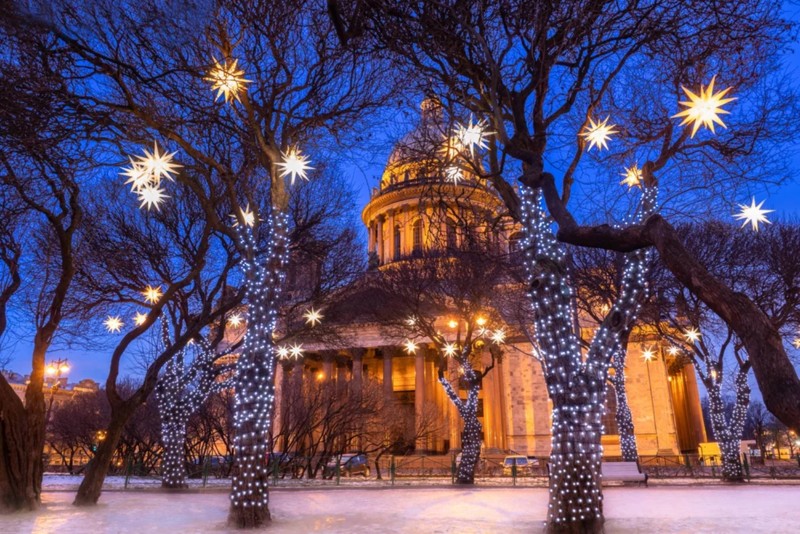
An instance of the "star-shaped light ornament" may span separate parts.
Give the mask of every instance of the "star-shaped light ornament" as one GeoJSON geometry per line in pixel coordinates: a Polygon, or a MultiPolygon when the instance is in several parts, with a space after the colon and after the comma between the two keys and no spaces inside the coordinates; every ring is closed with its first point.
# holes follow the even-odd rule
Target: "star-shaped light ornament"
{"type": "Polygon", "coordinates": [[[620,173],[624,178],[620,183],[620,185],[626,185],[630,188],[636,186],[641,187],[643,179],[642,170],[635,164],[630,167],[626,168],[624,173],[620,173]]]}
{"type": "Polygon", "coordinates": [[[446,343],[443,347],[443,351],[445,356],[450,357],[454,357],[458,349],[457,345],[453,343],[446,343]]]}
{"type": "Polygon", "coordinates": [[[417,321],[415,317],[413,316],[409,316],[405,321],[408,326],[415,326],[417,321]]]}
{"type": "Polygon", "coordinates": [[[498,329],[491,334],[491,339],[494,344],[499,344],[497,345],[504,343],[506,336],[505,331],[501,329],[498,329]]]}
{"type": "Polygon", "coordinates": [[[469,148],[471,157],[474,157],[474,148],[483,149],[487,148],[487,137],[495,133],[486,131],[487,122],[481,119],[474,123],[472,115],[467,126],[456,122],[455,131],[455,136],[463,147],[469,148]]]}
{"type": "Polygon", "coordinates": [[[119,316],[108,316],[104,323],[103,323],[109,333],[118,333],[122,329],[123,323],[119,316]]]}
{"type": "Polygon", "coordinates": [[[302,344],[295,344],[290,347],[289,352],[290,356],[295,359],[299,359],[302,355],[303,351],[302,346],[302,344]]]}
{"type": "Polygon", "coordinates": [[[684,335],[687,341],[692,343],[696,343],[699,339],[701,337],[701,333],[697,329],[693,328],[688,328],[684,335]]]}
{"type": "Polygon", "coordinates": [[[320,310],[315,310],[313,307],[309,309],[304,313],[304,318],[306,319],[306,323],[311,325],[312,327],[320,324],[321,320],[324,316],[320,312],[320,310]]]}
{"type": "Polygon", "coordinates": [[[406,340],[404,344],[404,350],[409,354],[414,354],[418,348],[418,344],[411,340],[406,340]]]}
{"type": "Polygon", "coordinates": [[[141,326],[145,322],[147,318],[147,314],[139,312],[137,312],[134,316],[133,320],[135,325],[137,326],[141,326]]]}
{"type": "Polygon", "coordinates": [[[144,208],[149,211],[153,208],[160,212],[160,204],[164,202],[169,196],[165,194],[165,190],[158,186],[150,185],[146,185],[138,191],[138,199],[140,202],[140,208],[144,208]]]}
{"type": "Polygon", "coordinates": [[[655,357],[655,355],[652,349],[650,348],[645,348],[642,353],[643,359],[647,362],[653,361],[655,357]]]}
{"type": "Polygon", "coordinates": [[[281,359],[285,360],[289,358],[290,353],[289,349],[284,346],[281,346],[277,348],[277,355],[279,359],[281,359]]]}
{"type": "Polygon", "coordinates": [[[794,339],[792,343],[795,348],[800,349],[800,337],[798,337],[794,339]]]}
{"type": "Polygon", "coordinates": [[[161,185],[162,178],[174,180],[173,176],[181,166],[173,161],[174,153],[162,152],[159,148],[156,142],[151,153],[145,148],[144,155],[129,159],[131,166],[123,168],[122,175],[127,178],[125,183],[131,185],[132,192],[137,194],[140,202],[140,207],[149,210],[153,208],[159,209],[161,203],[168,197],[161,185]]]}
{"type": "Polygon", "coordinates": [[[227,318],[227,325],[233,328],[238,328],[243,324],[244,320],[241,315],[237,313],[232,315],[227,318]]]}
{"type": "Polygon", "coordinates": [[[679,351],[678,347],[674,346],[670,346],[667,350],[668,354],[672,355],[673,356],[677,355],[679,351]]]}
{"type": "Polygon", "coordinates": [[[769,210],[761,209],[765,201],[761,201],[757,206],[754,196],[750,206],[739,204],[740,212],[734,215],[734,219],[743,220],[742,228],[746,226],[749,222],[753,231],[758,232],[759,230],[759,223],[772,224],[766,217],[766,214],[774,212],[774,210],[769,210]]]}
{"type": "Polygon", "coordinates": [[[145,166],[142,164],[129,157],[130,166],[123,168],[122,175],[127,178],[125,184],[131,184],[131,191],[137,193],[150,184],[151,176],[146,170],[145,166]]]}
{"type": "MultiPolygon", "coordinates": [[[[248,203],[244,208],[239,209],[242,221],[243,221],[245,226],[250,227],[254,227],[256,219],[256,214],[250,208],[248,203]]],[[[229,216],[234,219],[233,227],[238,227],[240,219],[234,213],[229,216]]]]}
{"type": "Polygon", "coordinates": [[[308,165],[310,160],[307,156],[302,155],[301,151],[297,147],[292,147],[286,152],[282,154],[282,161],[276,164],[280,169],[280,176],[283,178],[290,176],[292,186],[298,177],[308,181],[307,171],[314,168],[308,165]]]}
{"type": "Polygon", "coordinates": [[[611,116],[607,116],[605,120],[595,122],[593,118],[589,118],[589,123],[580,134],[589,144],[588,150],[590,150],[594,147],[601,149],[608,149],[607,143],[610,139],[612,134],[620,133],[614,129],[616,125],[609,125],[608,122],[611,116]]]}
{"type": "Polygon", "coordinates": [[[212,90],[218,91],[215,100],[218,100],[222,96],[228,104],[233,100],[240,101],[240,94],[247,89],[245,84],[252,82],[244,78],[244,70],[238,68],[238,60],[225,60],[222,64],[215,59],[212,60],[214,64],[204,79],[212,84],[212,90]]]}
{"type": "Polygon", "coordinates": [[[161,287],[156,285],[156,287],[148,285],[142,292],[142,294],[145,298],[145,301],[151,304],[155,304],[163,295],[161,291],[161,287]]]}
{"type": "Polygon", "coordinates": [[[724,98],[731,89],[730,87],[716,93],[714,91],[715,75],[706,88],[700,87],[699,95],[683,87],[682,88],[690,100],[678,102],[687,108],[671,118],[683,118],[681,126],[693,123],[691,138],[693,138],[702,125],[715,134],[715,124],[728,128],[718,115],[723,114],[729,114],[729,111],[722,109],[722,106],[735,100],[735,97],[724,98]]]}
{"type": "Polygon", "coordinates": [[[454,185],[458,185],[459,181],[465,179],[462,171],[457,165],[452,165],[445,168],[445,175],[447,180],[453,182],[454,185]]]}

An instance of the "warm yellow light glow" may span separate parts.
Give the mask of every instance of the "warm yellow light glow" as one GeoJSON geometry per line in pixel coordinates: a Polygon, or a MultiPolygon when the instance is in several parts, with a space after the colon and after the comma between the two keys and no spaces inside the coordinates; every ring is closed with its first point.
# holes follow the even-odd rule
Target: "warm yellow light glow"
{"type": "Polygon", "coordinates": [[[694,328],[690,328],[686,330],[685,335],[686,340],[692,343],[696,343],[701,336],[700,332],[694,328]]]}
{"type": "Polygon", "coordinates": [[[169,196],[165,194],[164,189],[158,186],[147,185],[138,190],[138,199],[140,202],[140,208],[144,208],[148,210],[155,208],[158,212],[160,209],[160,204],[164,202],[169,196]]]}
{"type": "Polygon", "coordinates": [[[479,326],[483,326],[487,323],[487,319],[485,317],[479,316],[476,320],[476,324],[479,326]]]}
{"type": "Polygon", "coordinates": [[[683,118],[681,126],[693,123],[692,139],[701,125],[715,133],[715,123],[725,128],[727,127],[718,115],[723,114],[729,114],[729,111],[722,109],[722,106],[737,99],[735,98],[724,98],[731,89],[730,87],[714,94],[715,75],[706,88],[701,87],[698,95],[682,86],[682,88],[690,100],[680,102],[686,109],[673,116],[673,118],[683,118]]]}
{"type": "Polygon", "coordinates": [[[462,146],[469,148],[471,157],[474,157],[474,148],[483,149],[487,148],[487,137],[495,132],[486,132],[487,122],[481,119],[474,123],[471,115],[468,125],[463,125],[456,122],[455,131],[455,136],[459,141],[462,146]]]}
{"type": "Polygon", "coordinates": [[[643,178],[642,170],[635,164],[630,167],[626,168],[624,173],[620,174],[625,178],[620,182],[620,185],[626,185],[630,188],[637,186],[641,186],[643,178]]]}
{"type": "Polygon", "coordinates": [[[312,327],[320,323],[322,318],[324,317],[319,310],[316,310],[312,307],[305,312],[304,317],[306,319],[306,323],[310,324],[312,327]]]}
{"type": "Polygon", "coordinates": [[[448,163],[452,162],[461,155],[465,148],[457,136],[448,137],[439,150],[444,161],[448,163]]]}
{"type": "Polygon", "coordinates": [[[418,348],[418,344],[411,340],[407,340],[404,344],[404,350],[409,354],[414,354],[418,348]]]}
{"type": "Polygon", "coordinates": [[[137,326],[141,326],[145,322],[147,318],[147,314],[139,312],[137,312],[134,316],[133,320],[135,325],[137,326]]]}
{"type": "Polygon", "coordinates": [[[318,381],[322,381],[325,377],[324,372],[321,371],[317,373],[316,378],[318,381]]]}
{"type": "Polygon", "coordinates": [[[505,330],[499,329],[495,331],[494,331],[491,336],[492,342],[499,345],[500,344],[504,343],[506,336],[505,330]]]}
{"type": "Polygon", "coordinates": [[[69,372],[70,368],[68,365],[64,364],[62,364],[59,369],[59,370],[61,374],[65,374],[69,372]]]}
{"type": "Polygon", "coordinates": [[[57,370],[55,366],[51,364],[46,367],[46,374],[50,376],[54,376],[56,374],[57,370]]]}
{"type": "Polygon", "coordinates": [[[155,304],[163,295],[160,286],[156,286],[156,287],[148,285],[142,292],[142,294],[145,298],[145,301],[151,304],[155,304]]]}
{"type": "Polygon", "coordinates": [[[446,343],[443,347],[443,351],[445,356],[450,357],[454,356],[459,348],[453,343],[446,343]]]}
{"type": "Polygon", "coordinates": [[[290,176],[291,180],[292,185],[298,177],[308,181],[307,171],[314,169],[308,165],[309,161],[308,157],[303,155],[298,148],[292,147],[286,152],[282,154],[283,160],[276,165],[280,168],[280,177],[290,176]]]}
{"type": "Polygon", "coordinates": [[[448,326],[449,328],[453,329],[457,328],[458,324],[459,324],[458,321],[451,319],[450,321],[449,319],[448,326]]]}
{"type": "Polygon", "coordinates": [[[619,132],[614,129],[615,125],[608,125],[609,117],[607,117],[602,121],[595,122],[592,118],[589,118],[589,124],[581,134],[589,144],[588,150],[590,150],[594,147],[601,149],[607,149],[607,143],[611,135],[619,132]]]}
{"type": "Polygon", "coordinates": [[[238,328],[243,324],[244,320],[241,314],[237,314],[230,315],[227,319],[227,325],[233,328],[238,328]]]}
{"type": "Polygon", "coordinates": [[[123,326],[123,322],[121,321],[120,317],[116,316],[108,316],[104,323],[105,326],[108,332],[115,333],[119,332],[123,326]]]}
{"type": "Polygon", "coordinates": [[[647,362],[653,361],[655,357],[655,355],[652,349],[648,348],[645,348],[642,353],[643,359],[647,362]]]}
{"type": "Polygon", "coordinates": [[[741,211],[733,217],[736,219],[743,220],[742,228],[750,223],[752,230],[758,232],[760,223],[772,224],[766,217],[766,214],[775,211],[773,210],[764,210],[762,207],[765,201],[761,201],[757,206],[753,196],[750,206],[740,204],[741,211]]]}
{"type": "Polygon", "coordinates": [[[794,339],[792,343],[795,348],[800,349],[800,337],[798,337],[794,339]]]}
{"type": "Polygon", "coordinates": [[[229,102],[233,99],[240,101],[240,93],[247,89],[245,84],[252,82],[244,78],[244,70],[238,68],[237,64],[238,60],[226,61],[222,65],[214,58],[214,64],[204,79],[212,84],[212,90],[216,90],[217,94],[214,100],[219,100],[220,97],[224,97],[225,101],[229,102]]]}

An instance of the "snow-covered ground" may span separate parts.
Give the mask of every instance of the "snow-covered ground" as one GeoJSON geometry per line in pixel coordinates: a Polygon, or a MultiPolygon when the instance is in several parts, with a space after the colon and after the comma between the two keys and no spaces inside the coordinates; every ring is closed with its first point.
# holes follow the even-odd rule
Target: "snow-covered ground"
{"type": "MultiPolygon", "coordinates": [[[[271,494],[271,509],[274,520],[269,531],[289,534],[310,532],[385,533],[508,533],[538,531],[545,517],[548,490],[537,488],[441,488],[348,489],[274,489],[271,494]]],[[[769,486],[651,487],[615,487],[606,489],[606,532],[644,532],[657,533],[678,532],[707,533],[752,532],[800,532],[800,486],[769,486]]],[[[96,508],[80,509],[71,506],[72,494],[65,492],[44,493],[41,511],[0,517],[0,532],[34,534],[91,532],[106,533],[171,533],[226,532],[227,495],[222,492],[207,492],[172,494],[148,491],[106,492],[96,508]]]]}

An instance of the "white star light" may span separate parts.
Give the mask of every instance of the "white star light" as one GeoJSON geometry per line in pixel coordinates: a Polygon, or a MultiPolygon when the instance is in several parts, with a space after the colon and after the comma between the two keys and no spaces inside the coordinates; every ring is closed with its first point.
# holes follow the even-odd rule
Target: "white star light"
{"type": "Polygon", "coordinates": [[[163,295],[160,286],[153,287],[149,285],[142,291],[142,295],[145,297],[145,301],[151,304],[155,304],[163,295]]]}
{"type": "Polygon", "coordinates": [[[443,348],[443,353],[444,351],[445,356],[450,357],[454,356],[456,353],[458,348],[456,344],[452,343],[446,343],[443,348]]]}
{"type": "Polygon", "coordinates": [[[147,318],[147,314],[139,312],[137,312],[134,316],[134,324],[137,326],[141,326],[145,322],[147,318]]]}
{"type": "Polygon", "coordinates": [[[252,82],[244,78],[244,70],[236,68],[238,60],[226,61],[222,65],[215,59],[213,59],[214,65],[209,71],[208,75],[204,79],[212,84],[212,91],[216,89],[217,93],[215,100],[219,100],[220,97],[224,97],[225,101],[229,102],[234,99],[240,101],[240,93],[246,90],[245,84],[252,82]]]}
{"type": "Polygon", "coordinates": [[[620,174],[625,178],[620,182],[620,185],[626,185],[630,188],[637,186],[641,186],[643,178],[642,170],[635,164],[630,167],[626,168],[624,173],[620,174]]]}
{"type": "Polygon", "coordinates": [[[798,337],[794,339],[792,343],[795,348],[800,349],[800,337],[798,337]]]}
{"type": "Polygon", "coordinates": [[[299,359],[302,355],[303,350],[302,348],[302,344],[299,345],[295,344],[290,347],[289,352],[292,358],[299,359]]]}
{"type": "Polygon", "coordinates": [[[411,340],[407,340],[404,344],[404,350],[409,354],[414,354],[418,348],[418,344],[411,340]]]}
{"type": "Polygon", "coordinates": [[[752,230],[758,232],[759,228],[758,225],[762,222],[768,224],[772,223],[766,218],[765,214],[774,212],[774,210],[764,210],[762,207],[765,201],[761,201],[757,206],[754,196],[750,206],[739,204],[741,210],[738,214],[734,215],[734,219],[743,220],[742,228],[750,223],[752,230]]]}
{"type": "Polygon", "coordinates": [[[108,316],[106,320],[102,323],[104,324],[108,332],[113,333],[121,332],[120,331],[123,325],[120,316],[108,316]]]}
{"type": "Polygon", "coordinates": [[[305,312],[304,317],[306,319],[306,323],[310,324],[312,327],[320,323],[322,318],[325,318],[320,312],[320,310],[316,310],[312,307],[305,312]]]}
{"type": "Polygon", "coordinates": [[[171,181],[175,180],[172,175],[177,173],[177,169],[182,166],[173,162],[173,157],[175,153],[160,152],[157,143],[154,142],[154,149],[150,153],[146,148],[144,151],[144,156],[139,157],[137,162],[151,178],[154,185],[159,185],[162,177],[171,181]]]}
{"type": "Polygon", "coordinates": [[[289,348],[288,350],[285,346],[281,346],[277,348],[277,355],[279,359],[284,359],[284,360],[289,358],[289,348]]]}
{"type": "Polygon", "coordinates": [[[598,149],[607,149],[607,142],[610,138],[611,134],[615,134],[619,132],[613,129],[617,125],[608,125],[608,122],[611,116],[607,116],[605,120],[596,122],[591,118],[589,118],[590,124],[586,126],[585,131],[579,134],[588,141],[589,145],[588,150],[590,150],[594,147],[598,147],[598,149]]]}
{"type": "Polygon", "coordinates": [[[283,160],[276,165],[280,168],[280,177],[290,176],[292,186],[298,177],[308,181],[308,179],[306,171],[314,169],[308,165],[310,159],[306,156],[302,155],[300,150],[295,147],[291,147],[286,153],[282,153],[283,160]]]}
{"type": "Polygon", "coordinates": [[[135,159],[129,158],[130,166],[123,169],[122,174],[127,178],[125,184],[131,184],[131,191],[136,193],[140,202],[140,208],[145,208],[149,210],[153,208],[159,209],[160,204],[168,197],[161,185],[161,179],[174,180],[173,176],[182,165],[173,162],[174,153],[161,152],[155,142],[153,151],[144,150],[144,156],[139,156],[135,159]]]}
{"type": "MultiPolygon", "coordinates": [[[[245,226],[252,227],[255,225],[256,217],[255,213],[249,207],[249,203],[243,208],[239,209],[241,216],[245,226]]],[[[239,219],[234,213],[229,216],[234,219],[233,227],[239,227],[239,219]]]]}
{"type": "Polygon", "coordinates": [[[700,332],[694,328],[690,328],[686,330],[685,335],[686,340],[692,343],[696,343],[701,336],[700,332]]]}
{"type": "Polygon", "coordinates": [[[458,185],[459,180],[463,180],[464,176],[462,171],[459,167],[455,165],[450,165],[445,170],[445,175],[447,180],[452,181],[454,185],[458,185]]]}
{"type": "Polygon", "coordinates": [[[122,174],[127,178],[125,184],[131,184],[131,191],[137,193],[149,184],[151,180],[151,176],[148,174],[144,165],[136,161],[129,157],[130,166],[123,168],[122,174]]]}
{"type": "Polygon", "coordinates": [[[164,193],[164,189],[157,186],[150,185],[146,185],[138,191],[138,199],[140,202],[140,208],[146,208],[148,211],[153,208],[160,211],[160,204],[166,199],[170,197],[164,193]]]}
{"type": "Polygon", "coordinates": [[[228,317],[227,322],[228,326],[232,327],[233,328],[237,328],[242,325],[244,321],[241,315],[239,314],[235,314],[228,317]]]}
{"type": "Polygon", "coordinates": [[[505,330],[499,329],[492,333],[491,338],[492,342],[499,345],[500,344],[504,343],[506,335],[504,331],[505,330]]]}
{"type": "Polygon", "coordinates": [[[487,142],[486,138],[495,133],[485,131],[487,124],[486,120],[480,120],[474,123],[471,115],[469,123],[465,126],[456,122],[455,135],[463,147],[468,147],[470,151],[470,155],[474,158],[474,148],[483,149],[487,148],[487,142]]]}
{"type": "Polygon", "coordinates": [[[693,123],[693,127],[691,136],[693,139],[700,126],[704,126],[715,134],[715,123],[725,128],[727,127],[718,115],[723,114],[729,114],[729,111],[722,109],[722,106],[737,99],[735,98],[724,98],[731,88],[727,88],[714,94],[715,75],[706,89],[701,86],[698,96],[684,87],[681,87],[691,101],[678,102],[687,108],[671,118],[683,118],[681,126],[693,123]]]}
{"type": "Polygon", "coordinates": [[[412,316],[409,316],[405,321],[408,326],[415,326],[416,324],[416,318],[412,316]]]}
{"type": "Polygon", "coordinates": [[[673,356],[677,355],[679,351],[678,347],[674,346],[670,346],[667,350],[668,353],[673,356]]]}
{"type": "Polygon", "coordinates": [[[649,348],[645,349],[644,349],[642,353],[643,359],[647,362],[653,361],[655,356],[653,350],[649,348]]]}

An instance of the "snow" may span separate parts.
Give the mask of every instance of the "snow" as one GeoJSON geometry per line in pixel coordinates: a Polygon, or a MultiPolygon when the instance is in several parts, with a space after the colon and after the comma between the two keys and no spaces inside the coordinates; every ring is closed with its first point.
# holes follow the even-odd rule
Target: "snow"
{"type": "MultiPolygon", "coordinates": [[[[317,531],[354,533],[414,533],[418,532],[501,533],[529,532],[541,528],[547,505],[547,490],[540,488],[450,488],[376,488],[274,489],[271,493],[272,531],[291,534],[317,531]]],[[[800,532],[800,513],[797,506],[800,487],[788,485],[749,485],[745,486],[714,486],[612,487],[605,490],[606,532],[709,532],[800,532]]],[[[157,491],[109,491],[104,493],[97,507],[86,509],[72,507],[72,492],[45,492],[41,510],[0,517],[0,531],[31,534],[93,532],[115,533],[184,532],[226,532],[227,494],[219,489],[174,494],[157,491]]]]}

